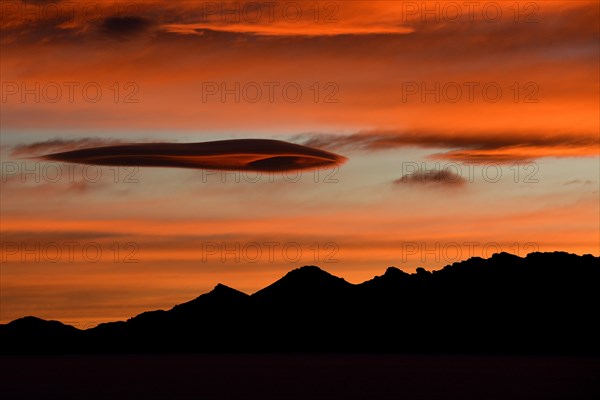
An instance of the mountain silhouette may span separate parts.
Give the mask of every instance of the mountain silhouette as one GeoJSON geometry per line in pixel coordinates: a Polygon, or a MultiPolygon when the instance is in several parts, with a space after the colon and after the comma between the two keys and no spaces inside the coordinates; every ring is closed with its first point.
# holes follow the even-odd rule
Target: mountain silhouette
{"type": "Polygon", "coordinates": [[[3,354],[19,353],[170,352],[387,352],[442,353],[555,354],[600,354],[597,308],[600,303],[600,258],[589,255],[580,256],[561,252],[549,253],[532,253],[523,258],[502,252],[486,259],[476,257],[430,272],[420,268],[412,275],[390,266],[382,275],[360,284],[352,284],[315,266],[306,266],[292,271],[274,283],[251,295],[246,294],[220,284],[210,292],[167,310],[145,312],[126,321],[105,323],[84,331],[55,321],[25,317],[0,326],[3,354]]]}
{"type": "Polygon", "coordinates": [[[330,274],[316,266],[304,266],[304,267],[291,271],[278,281],[255,293],[252,297],[258,300],[262,299],[269,301],[274,298],[278,298],[281,301],[292,301],[298,299],[309,301],[325,297],[330,297],[335,294],[349,289],[353,286],[343,279],[330,274]]]}

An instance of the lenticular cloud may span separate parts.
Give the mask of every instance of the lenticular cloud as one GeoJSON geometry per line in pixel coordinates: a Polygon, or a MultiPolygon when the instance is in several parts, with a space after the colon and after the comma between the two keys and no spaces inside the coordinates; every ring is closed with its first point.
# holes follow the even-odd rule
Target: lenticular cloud
{"type": "Polygon", "coordinates": [[[344,162],[346,158],[337,154],[315,148],[277,140],[259,139],[239,139],[196,143],[140,143],[86,148],[44,155],[42,158],[48,160],[97,165],[153,167],[168,167],[219,170],[275,171],[293,171],[336,166],[344,162]]]}

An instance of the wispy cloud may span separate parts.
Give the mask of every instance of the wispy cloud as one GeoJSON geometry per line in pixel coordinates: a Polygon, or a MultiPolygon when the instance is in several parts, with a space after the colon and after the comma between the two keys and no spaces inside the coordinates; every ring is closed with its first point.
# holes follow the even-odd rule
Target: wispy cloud
{"type": "Polygon", "coordinates": [[[419,171],[409,174],[404,175],[400,178],[392,182],[397,185],[434,185],[446,187],[457,187],[464,186],[467,182],[467,180],[461,176],[451,171],[446,170],[436,171],[425,171],[419,170],[419,171]]]}
{"type": "Polygon", "coordinates": [[[39,156],[51,152],[63,152],[86,148],[95,147],[116,145],[122,143],[122,141],[115,139],[88,138],[74,139],[64,139],[56,138],[54,139],[27,144],[18,145],[13,148],[11,154],[16,157],[23,156],[39,156]]]}
{"type": "Polygon", "coordinates": [[[473,134],[414,132],[373,131],[365,131],[347,135],[323,134],[302,134],[294,138],[305,145],[329,149],[333,151],[379,151],[407,147],[417,147],[433,149],[447,149],[447,151],[432,154],[431,158],[468,162],[485,161],[489,162],[506,163],[517,161],[529,161],[545,157],[564,157],[597,156],[599,140],[595,135],[578,135],[533,133],[528,134],[516,133],[489,133],[473,134]]]}

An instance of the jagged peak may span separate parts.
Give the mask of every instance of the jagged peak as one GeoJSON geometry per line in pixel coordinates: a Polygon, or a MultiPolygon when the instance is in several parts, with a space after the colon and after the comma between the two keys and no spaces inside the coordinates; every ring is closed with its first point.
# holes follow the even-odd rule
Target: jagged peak
{"type": "Polygon", "coordinates": [[[218,283],[213,289],[211,292],[227,291],[234,290],[236,290],[228,286],[221,283],[218,283]]]}
{"type": "Polygon", "coordinates": [[[212,290],[204,295],[200,296],[200,297],[208,295],[216,296],[215,295],[221,296],[222,295],[233,295],[240,296],[238,295],[248,296],[247,294],[235,289],[221,283],[218,283],[212,290]]]}

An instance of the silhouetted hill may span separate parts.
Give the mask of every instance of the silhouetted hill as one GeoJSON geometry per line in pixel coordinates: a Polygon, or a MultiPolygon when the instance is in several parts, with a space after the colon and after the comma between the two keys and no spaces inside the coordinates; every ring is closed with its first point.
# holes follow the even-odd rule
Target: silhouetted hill
{"type": "Polygon", "coordinates": [[[0,325],[1,349],[2,353],[20,352],[21,351],[30,352],[44,352],[48,351],[67,352],[72,351],[71,343],[81,337],[82,331],[72,326],[64,324],[58,321],[52,321],[43,320],[32,316],[28,316],[13,321],[8,324],[0,325]]]}
{"type": "Polygon", "coordinates": [[[27,335],[25,334],[40,335],[53,335],[71,334],[76,332],[79,330],[69,325],[66,325],[58,321],[50,320],[45,320],[32,316],[28,316],[13,321],[5,325],[0,325],[0,332],[4,334],[27,335]]]}
{"type": "Polygon", "coordinates": [[[300,300],[305,301],[333,297],[333,295],[344,293],[350,289],[352,285],[343,279],[332,275],[322,270],[316,266],[304,266],[304,267],[291,271],[278,281],[257,292],[252,296],[254,300],[263,300],[267,302],[272,302],[275,298],[279,301],[295,301],[300,300]]]}
{"type": "Polygon", "coordinates": [[[225,352],[247,351],[304,352],[365,351],[374,352],[477,353],[600,354],[597,314],[600,303],[600,263],[598,257],[556,253],[533,253],[523,258],[504,253],[496,254],[489,259],[473,258],[430,272],[420,268],[412,275],[391,266],[383,275],[360,284],[353,285],[314,266],[293,270],[274,283],[250,296],[219,284],[211,292],[166,311],[145,312],[124,322],[108,323],[83,331],[59,323],[27,317],[0,327],[4,353],[51,352],[225,352]]]}

